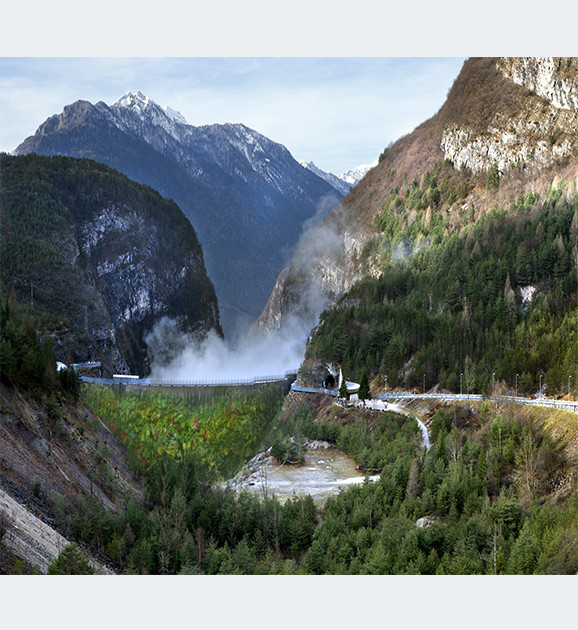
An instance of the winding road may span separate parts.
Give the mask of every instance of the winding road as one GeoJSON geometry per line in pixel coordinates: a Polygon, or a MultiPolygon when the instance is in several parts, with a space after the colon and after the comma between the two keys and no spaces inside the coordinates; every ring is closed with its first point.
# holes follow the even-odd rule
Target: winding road
{"type": "MultiPolygon", "coordinates": [[[[532,398],[509,396],[484,396],[480,394],[454,394],[442,392],[421,394],[410,391],[391,391],[387,392],[372,392],[372,399],[405,402],[413,400],[425,399],[479,401],[486,399],[497,402],[510,402],[516,404],[521,404],[554,408],[560,409],[576,413],[578,413],[578,401],[558,400],[544,397],[532,398]]],[[[294,391],[308,393],[321,393],[337,397],[337,391],[323,388],[315,388],[298,386],[294,382],[290,388],[294,391]]]]}

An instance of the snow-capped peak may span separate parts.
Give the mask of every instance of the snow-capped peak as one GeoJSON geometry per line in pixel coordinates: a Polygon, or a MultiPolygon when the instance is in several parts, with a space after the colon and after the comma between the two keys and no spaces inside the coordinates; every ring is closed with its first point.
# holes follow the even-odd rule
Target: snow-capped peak
{"type": "Polygon", "coordinates": [[[143,110],[151,103],[155,103],[150,98],[138,91],[136,93],[128,92],[112,104],[112,107],[123,107],[129,109],[138,109],[143,110]]]}
{"type": "Polygon", "coordinates": [[[345,172],[339,175],[335,175],[324,171],[318,168],[312,161],[308,162],[304,160],[300,160],[300,165],[314,173],[329,183],[335,188],[345,195],[364,177],[366,173],[378,164],[377,160],[371,164],[365,165],[360,165],[345,172]]]}
{"type": "Polygon", "coordinates": [[[343,196],[347,195],[349,192],[351,187],[335,175],[324,171],[316,166],[313,161],[307,162],[304,160],[300,160],[299,162],[301,166],[307,169],[328,183],[343,196]]]}
{"type": "Polygon", "coordinates": [[[135,110],[141,113],[145,113],[150,107],[157,108],[163,111],[170,120],[183,124],[187,124],[186,120],[182,114],[168,106],[160,106],[149,97],[145,95],[142,92],[138,91],[136,93],[128,92],[112,104],[112,108],[123,108],[135,110]]]}
{"type": "Polygon", "coordinates": [[[169,118],[174,121],[183,124],[188,124],[184,116],[178,111],[173,109],[167,105],[162,108],[169,118]]]}
{"type": "Polygon", "coordinates": [[[337,176],[344,181],[354,186],[364,177],[367,172],[379,164],[377,159],[373,163],[365,165],[360,165],[341,174],[337,176]]]}

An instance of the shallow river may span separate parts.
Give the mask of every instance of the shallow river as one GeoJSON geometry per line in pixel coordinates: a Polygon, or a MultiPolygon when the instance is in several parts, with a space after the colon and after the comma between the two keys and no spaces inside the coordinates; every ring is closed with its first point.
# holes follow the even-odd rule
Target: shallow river
{"type": "MultiPolygon", "coordinates": [[[[310,494],[317,505],[323,505],[327,497],[338,493],[341,488],[356,483],[363,483],[364,475],[357,470],[354,461],[339,450],[314,450],[306,452],[305,459],[305,464],[301,466],[279,465],[271,457],[262,468],[237,485],[237,489],[244,489],[258,493],[262,496],[275,496],[282,501],[295,496],[310,494]]],[[[374,481],[380,478],[378,474],[369,478],[374,481]]]]}

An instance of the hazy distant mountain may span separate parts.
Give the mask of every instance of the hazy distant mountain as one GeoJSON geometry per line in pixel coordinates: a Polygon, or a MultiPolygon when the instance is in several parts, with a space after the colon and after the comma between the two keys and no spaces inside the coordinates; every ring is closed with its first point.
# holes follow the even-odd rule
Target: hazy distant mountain
{"type": "Polygon", "coordinates": [[[349,193],[353,184],[347,182],[332,173],[326,172],[316,166],[313,161],[307,162],[303,160],[299,163],[304,167],[319,176],[337,190],[344,196],[349,193]]]}
{"type": "Polygon", "coordinates": [[[338,176],[340,179],[348,184],[352,187],[359,183],[368,172],[378,164],[377,159],[373,163],[365,165],[360,165],[356,167],[345,172],[338,176]]]}
{"type": "Polygon", "coordinates": [[[216,288],[225,334],[231,333],[238,325],[244,330],[260,313],[280,271],[287,263],[306,223],[317,217],[324,218],[319,207],[330,208],[339,200],[341,193],[311,171],[303,168],[284,147],[242,124],[219,124],[197,127],[187,124],[182,115],[169,108],[162,108],[149,98],[138,92],[126,94],[112,105],[79,101],[65,107],[62,113],[51,117],[16,149],[15,154],[37,153],[91,158],[117,169],[137,181],[147,184],[176,201],[196,230],[203,248],[208,273],[216,288]]]}
{"type": "Polygon", "coordinates": [[[300,161],[301,165],[308,169],[326,181],[344,196],[348,194],[351,190],[365,175],[370,169],[377,165],[377,160],[369,165],[361,165],[347,171],[339,176],[332,173],[326,172],[319,168],[312,162],[300,161]]]}

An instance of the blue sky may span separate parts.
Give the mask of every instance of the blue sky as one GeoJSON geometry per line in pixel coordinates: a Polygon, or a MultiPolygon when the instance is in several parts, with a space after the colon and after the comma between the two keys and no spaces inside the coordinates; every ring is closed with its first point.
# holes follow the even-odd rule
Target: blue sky
{"type": "Polygon", "coordinates": [[[26,57],[21,58],[0,58],[0,150],[10,152],[50,116],[61,112],[64,106],[79,99],[110,104],[128,91],[141,91],[161,105],[168,105],[182,113],[189,124],[198,125],[229,122],[241,122],[287,147],[296,159],[312,160],[323,170],[340,173],[356,165],[373,162],[388,143],[407,133],[438,110],[463,63],[463,58],[421,58],[251,57],[112,58],[102,57],[65,58],[26,57]]]}

